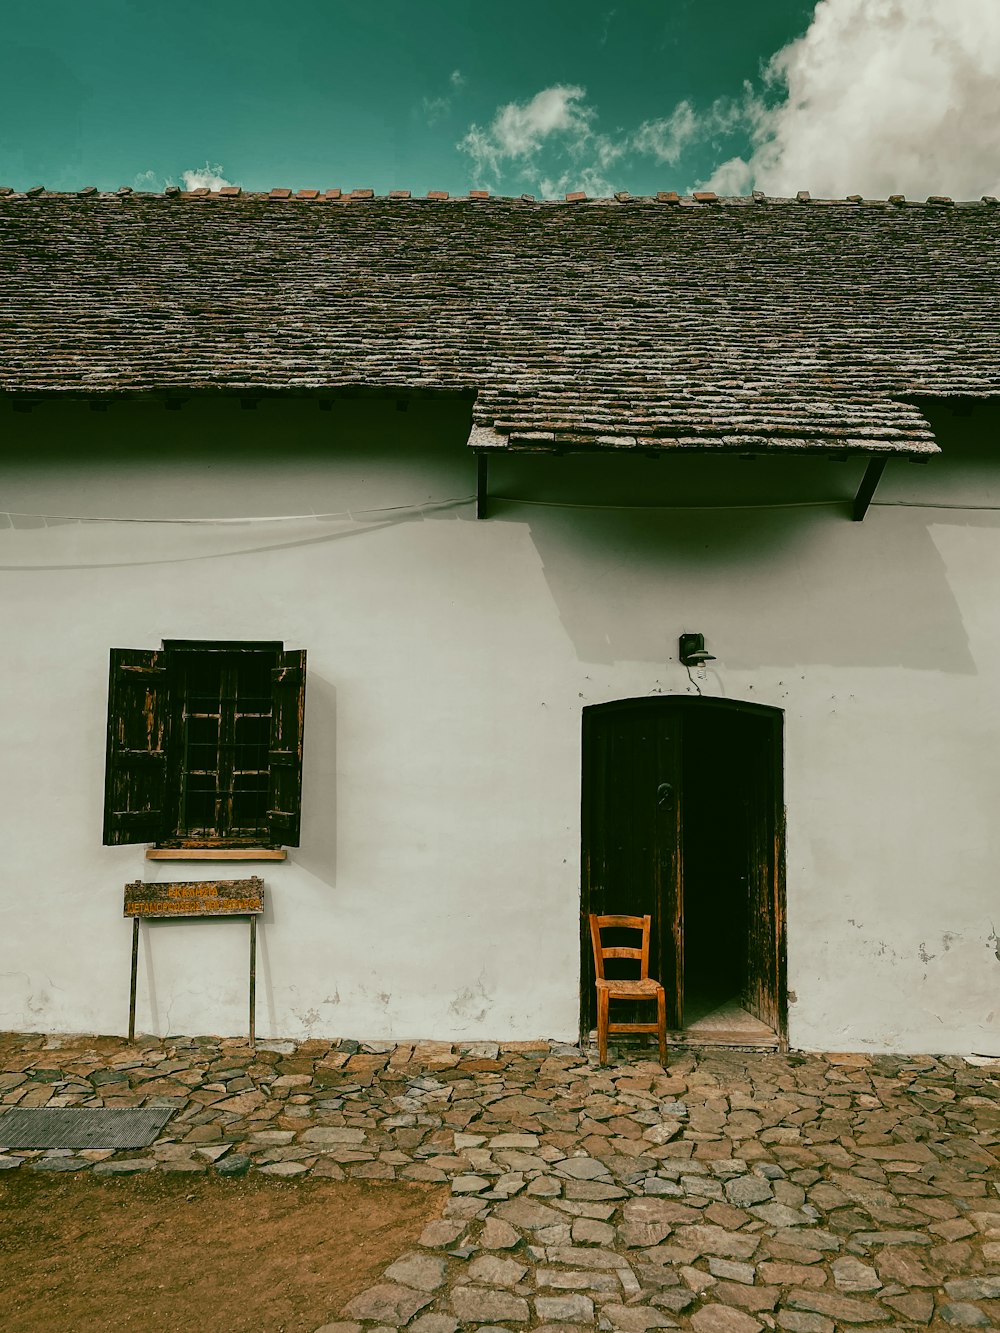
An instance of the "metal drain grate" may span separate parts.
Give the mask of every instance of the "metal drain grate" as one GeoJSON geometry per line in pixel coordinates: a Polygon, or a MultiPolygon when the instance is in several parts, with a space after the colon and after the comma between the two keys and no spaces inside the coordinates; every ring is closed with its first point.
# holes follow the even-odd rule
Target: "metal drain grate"
{"type": "Polygon", "coordinates": [[[173,1107],[155,1107],[142,1109],[56,1108],[14,1108],[0,1116],[0,1148],[43,1149],[128,1149],[145,1147],[153,1142],[173,1113],[173,1107]]]}

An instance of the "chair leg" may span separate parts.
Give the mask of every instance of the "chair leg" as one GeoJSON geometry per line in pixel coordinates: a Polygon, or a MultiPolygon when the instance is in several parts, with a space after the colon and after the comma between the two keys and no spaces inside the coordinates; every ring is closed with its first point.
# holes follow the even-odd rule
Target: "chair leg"
{"type": "Polygon", "coordinates": [[[667,1064],[666,1031],[666,1018],[665,991],[661,988],[657,993],[657,1012],[659,1047],[660,1063],[664,1068],[667,1064]]]}
{"type": "Polygon", "coordinates": [[[609,993],[605,990],[601,989],[597,991],[598,1007],[597,1021],[598,1033],[599,1064],[604,1066],[607,1062],[607,1042],[609,1018],[609,993]]]}

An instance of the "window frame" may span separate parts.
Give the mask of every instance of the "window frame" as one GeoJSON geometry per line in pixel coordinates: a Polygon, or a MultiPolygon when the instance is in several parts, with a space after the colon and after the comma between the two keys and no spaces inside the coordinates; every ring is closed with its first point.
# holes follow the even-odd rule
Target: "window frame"
{"type": "MultiPolygon", "coordinates": [[[[186,669],[194,658],[204,659],[213,655],[226,659],[225,670],[239,672],[239,658],[268,657],[268,671],[276,667],[284,646],[279,642],[239,642],[236,647],[223,641],[164,640],[175,697],[171,710],[171,742],[167,778],[173,816],[170,821],[175,831],[156,845],[167,847],[208,846],[235,847],[260,845],[263,835],[259,826],[252,832],[234,832],[232,817],[218,819],[214,831],[192,825],[187,806],[187,780],[192,772],[187,762],[188,705],[190,700],[186,669]]],[[[226,686],[236,682],[220,681],[220,730],[215,743],[217,785],[216,804],[220,805],[232,760],[224,752],[232,747],[234,739],[225,734],[229,728],[235,729],[237,710],[236,695],[226,698],[226,686]]],[[[229,804],[231,809],[234,792],[229,788],[229,804]]]]}
{"type": "Polygon", "coordinates": [[[300,845],[301,783],[306,657],[305,650],[287,650],[281,641],[169,639],[157,650],[111,649],[105,787],[104,844],[115,845],[146,842],[163,849],[270,849],[300,845]],[[270,723],[267,753],[266,833],[183,832],[181,677],[186,654],[220,653],[236,659],[239,654],[270,654],[270,723]]]}

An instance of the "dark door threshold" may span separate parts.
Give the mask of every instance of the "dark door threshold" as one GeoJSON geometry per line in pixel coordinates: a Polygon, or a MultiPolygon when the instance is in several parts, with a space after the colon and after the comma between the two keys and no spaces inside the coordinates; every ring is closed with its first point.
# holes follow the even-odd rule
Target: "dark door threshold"
{"type": "Polygon", "coordinates": [[[707,1047],[711,1046],[736,1047],[759,1050],[771,1049],[776,1050],[781,1048],[780,1036],[769,1029],[752,1035],[737,1028],[704,1030],[697,1025],[667,1034],[668,1044],[682,1045],[690,1047],[707,1047]]]}
{"type": "Polygon", "coordinates": [[[747,1046],[778,1049],[781,1044],[779,1034],[772,1028],[757,1018],[742,1006],[738,998],[735,997],[701,1012],[684,1028],[671,1035],[674,1041],[689,1045],[712,1045],[747,1046]]]}
{"type": "MultiPolygon", "coordinates": [[[[745,1010],[736,1002],[730,1002],[700,1016],[686,1027],[667,1032],[668,1045],[691,1047],[730,1047],[759,1050],[787,1050],[779,1034],[745,1010]]],[[[648,1049],[655,1055],[655,1045],[643,1036],[613,1036],[610,1043],[637,1054],[648,1049]]],[[[596,1049],[596,1030],[589,1034],[589,1044],[596,1049]]]]}

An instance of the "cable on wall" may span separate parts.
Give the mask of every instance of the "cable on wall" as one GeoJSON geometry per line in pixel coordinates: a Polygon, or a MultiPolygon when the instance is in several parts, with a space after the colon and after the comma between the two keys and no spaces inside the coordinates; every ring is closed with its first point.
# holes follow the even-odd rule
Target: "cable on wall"
{"type": "MultiPolygon", "coordinates": [[[[56,523],[209,526],[265,525],[315,520],[320,521],[345,520],[358,522],[377,521],[385,515],[408,512],[423,514],[474,503],[477,496],[467,495],[448,499],[358,510],[275,515],[173,518],[52,514],[21,511],[0,511],[0,520],[37,520],[56,523]]],[[[849,499],[762,502],[746,504],[682,505],[648,505],[593,503],[533,499],[492,494],[489,500],[534,507],[600,511],[643,512],[711,512],[809,508],[839,508],[850,503],[849,499]]],[[[871,507],[903,507],[991,512],[1000,511],[1000,505],[970,504],[939,501],[874,500],[871,507]]]]}

